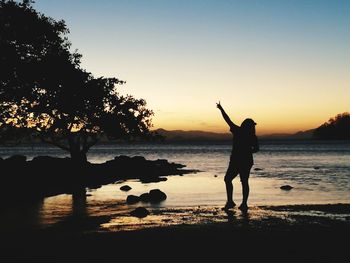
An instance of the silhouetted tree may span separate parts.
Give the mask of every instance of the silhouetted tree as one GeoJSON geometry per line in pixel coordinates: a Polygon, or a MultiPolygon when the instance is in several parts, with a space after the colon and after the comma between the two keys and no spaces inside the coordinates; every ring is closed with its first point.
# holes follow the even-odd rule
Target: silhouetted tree
{"type": "Polygon", "coordinates": [[[0,0],[0,107],[0,120],[1,142],[4,143],[10,141],[20,142],[21,137],[31,132],[30,129],[25,129],[28,125],[29,118],[27,110],[35,96],[35,89],[40,87],[40,82],[43,77],[42,70],[48,63],[48,57],[54,54],[64,55],[70,58],[69,47],[69,42],[60,36],[68,32],[68,30],[63,21],[55,21],[39,14],[32,9],[30,0],[21,2],[0,0]]]}
{"type": "Polygon", "coordinates": [[[15,127],[10,124],[3,123],[0,127],[0,144],[8,146],[14,146],[18,145],[24,140],[30,141],[31,137],[31,133],[28,129],[15,127]]]}
{"type": "Polygon", "coordinates": [[[0,55],[1,65],[0,88],[0,126],[8,126],[37,133],[44,142],[50,143],[70,152],[72,159],[79,162],[86,161],[86,153],[98,140],[100,136],[116,139],[129,139],[148,135],[151,122],[152,111],[146,108],[146,102],[142,99],[136,99],[130,95],[122,96],[117,92],[116,85],[125,83],[115,78],[96,78],[90,73],[80,67],[81,54],[70,51],[71,44],[66,36],[69,31],[63,20],[58,21],[37,12],[31,5],[31,1],[18,2],[1,0],[0,5],[0,55]]]}
{"type": "Polygon", "coordinates": [[[339,114],[332,118],[316,129],[315,128],[314,135],[315,137],[321,139],[350,139],[350,115],[348,112],[344,112],[346,113],[339,114]]]}

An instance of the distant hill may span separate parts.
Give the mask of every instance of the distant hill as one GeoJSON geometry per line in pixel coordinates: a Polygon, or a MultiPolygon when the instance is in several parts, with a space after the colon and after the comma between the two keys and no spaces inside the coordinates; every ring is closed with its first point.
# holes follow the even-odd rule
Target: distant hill
{"type": "MultiPolygon", "coordinates": [[[[231,133],[221,133],[209,132],[197,130],[188,131],[180,130],[172,130],[158,129],[154,131],[160,135],[164,136],[166,141],[178,141],[176,142],[185,141],[229,141],[233,139],[231,133]]],[[[294,134],[275,134],[265,135],[259,136],[259,139],[312,139],[312,136],[314,129],[312,129],[305,131],[300,131],[294,134]]]]}
{"type": "Polygon", "coordinates": [[[160,135],[164,136],[166,141],[228,141],[232,139],[232,135],[228,133],[220,133],[208,132],[196,130],[189,131],[177,130],[172,130],[158,129],[154,131],[156,132],[160,135]]]}
{"type": "MultiPolygon", "coordinates": [[[[323,139],[350,139],[350,113],[346,112],[337,115],[326,122],[320,126],[316,128],[303,131],[299,131],[295,133],[280,133],[263,135],[257,136],[262,140],[300,140],[323,139]]],[[[157,131],[160,135],[164,136],[166,141],[229,141],[233,139],[231,133],[222,133],[208,132],[197,130],[188,131],[178,130],[171,130],[159,129],[155,131],[157,131]]]]}
{"type": "Polygon", "coordinates": [[[350,114],[349,112],[346,112],[339,114],[332,118],[331,118],[326,122],[317,128],[314,132],[314,136],[319,139],[334,140],[349,140],[350,138],[350,114]]]}
{"type": "Polygon", "coordinates": [[[271,134],[259,136],[260,139],[313,139],[313,133],[315,129],[311,129],[304,131],[300,131],[296,133],[292,134],[271,134]]]}

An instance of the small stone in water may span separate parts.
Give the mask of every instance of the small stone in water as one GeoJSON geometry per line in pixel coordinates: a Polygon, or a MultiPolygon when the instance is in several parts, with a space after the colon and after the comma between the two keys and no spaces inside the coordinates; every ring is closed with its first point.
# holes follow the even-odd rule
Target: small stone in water
{"type": "Polygon", "coordinates": [[[293,187],[289,185],[284,185],[280,187],[280,189],[285,190],[291,190],[293,187]]]}

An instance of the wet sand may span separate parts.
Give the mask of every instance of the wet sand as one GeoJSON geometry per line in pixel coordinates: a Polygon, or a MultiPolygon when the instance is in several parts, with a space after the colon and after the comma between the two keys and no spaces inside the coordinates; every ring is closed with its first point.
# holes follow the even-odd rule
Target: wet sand
{"type": "Polygon", "coordinates": [[[235,208],[227,212],[223,211],[218,207],[208,207],[158,208],[150,209],[150,215],[142,219],[129,216],[130,209],[126,209],[116,217],[103,215],[94,217],[80,216],[70,217],[65,220],[44,228],[18,228],[18,231],[1,231],[1,254],[2,262],[116,262],[122,260],[160,261],[179,260],[184,261],[193,260],[197,262],[202,260],[219,262],[221,260],[240,261],[265,260],[269,262],[346,262],[348,258],[348,239],[350,232],[350,204],[327,204],[321,205],[261,206],[251,207],[246,214],[235,208]]]}

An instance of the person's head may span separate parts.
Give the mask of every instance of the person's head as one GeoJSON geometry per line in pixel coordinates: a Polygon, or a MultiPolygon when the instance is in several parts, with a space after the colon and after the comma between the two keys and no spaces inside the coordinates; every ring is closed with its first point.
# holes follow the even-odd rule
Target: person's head
{"type": "Polygon", "coordinates": [[[240,126],[247,135],[251,135],[254,136],[255,134],[255,127],[256,123],[250,118],[248,118],[244,120],[241,124],[241,126],[240,126]]]}

